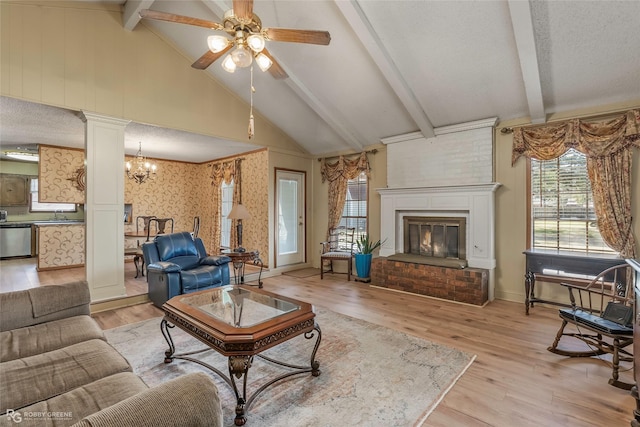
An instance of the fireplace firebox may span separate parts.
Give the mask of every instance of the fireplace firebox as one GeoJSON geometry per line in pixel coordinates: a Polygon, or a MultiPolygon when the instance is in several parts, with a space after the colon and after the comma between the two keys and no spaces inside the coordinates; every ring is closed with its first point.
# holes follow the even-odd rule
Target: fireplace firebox
{"type": "Polygon", "coordinates": [[[404,244],[404,253],[428,258],[443,259],[466,260],[466,219],[463,217],[443,217],[409,216],[403,218],[404,244]]]}

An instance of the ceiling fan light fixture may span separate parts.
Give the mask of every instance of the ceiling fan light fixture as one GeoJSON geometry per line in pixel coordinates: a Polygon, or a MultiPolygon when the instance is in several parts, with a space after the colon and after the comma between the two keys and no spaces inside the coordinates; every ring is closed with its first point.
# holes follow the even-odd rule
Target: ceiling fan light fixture
{"type": "Polygon", "coordinates": [[[264,49],[265,45],[265,40],[263,36],[259,34],[253,34],[247,37],[247,43],[248,45],[254,52],[259,53],[264,49]]]}
{"type": "Polygon", "coordinates": [[[211,52],[216,53],[220,52],[226,48],[229,44],[229,40],[225,36],[217,35],[212,35],[207,38],[207,43],[209,48],[211,52]]]}
{"type": "Polygon", "coordinates": [[[230,54],[226,56],[221,65],[224,70],[230,73],[234,73],[237,67],[231,56],[231,54],[230,54]]]}
{"type": "Polygon", "coordinates": [[[265,72],[271,67],[273,63],[271,59],[264,54],[262,53],[258,53],[255,57],[257,63],[260,69],[264,72],[265,72]]]}
{"type": "Polygon", "coordinates": [[[245,68],[251,65],[253,59],[251,54],[246,48],[243,44],[239,44],[230,54],[231,58],[237,67],[245,68]]]}

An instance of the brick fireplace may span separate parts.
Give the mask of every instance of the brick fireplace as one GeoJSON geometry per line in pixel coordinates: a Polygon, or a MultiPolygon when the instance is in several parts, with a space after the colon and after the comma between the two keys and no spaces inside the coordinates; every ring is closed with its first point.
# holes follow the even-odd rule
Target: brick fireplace
{"type": "Polygon", "coordinates": [[[384,257],[380,257],[372,259],[371,278],[371,283],[378,286],[400,291],[412,293],[476,305],[483,305],[488,301],[489,279],[489,270],[474,268],[457,268],[437,266],[394,260],[384,257]]]}
{"type": "Polygon", "coordinates": [[[435,138],[425,138],[416,133],[382,140],[387,146],[387,188],[377,190],[381,198],[381,239],[387,239],[380,250],[380,257],[373,260],[371,274],[372,285],[478,305],[482,305],[494,298],[495,250],[495,191],[501,185],[493,181],[493,128],[496,118],[435,129],[435,138]],[[432,240],[434,232],[441,237],[440,244],[443,248],[434,249],[432,240]],[[412,229],[406,230],[407,224],[414,224],[412,229]]]}

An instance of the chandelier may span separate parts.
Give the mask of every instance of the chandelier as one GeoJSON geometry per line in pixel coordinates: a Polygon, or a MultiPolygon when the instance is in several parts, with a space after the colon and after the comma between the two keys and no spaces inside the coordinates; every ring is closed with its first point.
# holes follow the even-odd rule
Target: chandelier
{"type": "Polygon", "coordinates": [[[151,163],[144,158],[141,151],[141,142],[139,142],[139,149],[133,162],[129,161],[126,162],[126,169],[127,177],[135,181],[139,184],[146,182],[150,178],[155,178],[157,169],[156,165],[151,163]]]}

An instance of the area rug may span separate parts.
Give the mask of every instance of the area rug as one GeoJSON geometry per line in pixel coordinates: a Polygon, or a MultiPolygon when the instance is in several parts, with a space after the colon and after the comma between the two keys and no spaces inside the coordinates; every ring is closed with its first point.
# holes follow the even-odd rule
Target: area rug
{"type": "MultiPolygon", "coordinates": [[[[476,357],[458,350],[424,340],[321,308],[315,307],[322,338],[316,358],[320,363],[321,376],[314,377],[309,374],[296,375],[269,387],[255,399],[248,412],[247,425],[265,427],[336,426],[353,425],[373,427],[410,426],[421,426],[434,408],[476,357]]],[[[162,363],[167,345],[160,331],[161,317],[105,331],[108,341],[127,358],[136,373],[151,387],[190,372],[201,371],[210,373],[220,392],[225,426],[233,426],[235,403],[235,396],[231,388],[210,371],[198,364],[183,360],[175,360],[169,364],[162,363]]],[[[264,352],[273,358],[308,366],[312,347],[316,340],[299,336],[264,352]]],[[[282,368],[256,357],[248,375],[248,396],[269,379],[283,372],[282,368]]],[[[202,343],[175,327],[171,333],[178,353],[204,348],[202,343]]],[[[214,351],[210,350],[197,356],[224,372],[228,372],[227,359],[214,351]]]]}
{"type": "Polygon", "coordinates": [[[320,274],[320,269],[318,268],[304,268],[304,269],[289,271],[282,273],[284,275],[299,278],[304,278],[309,277],[320,274]]]}

